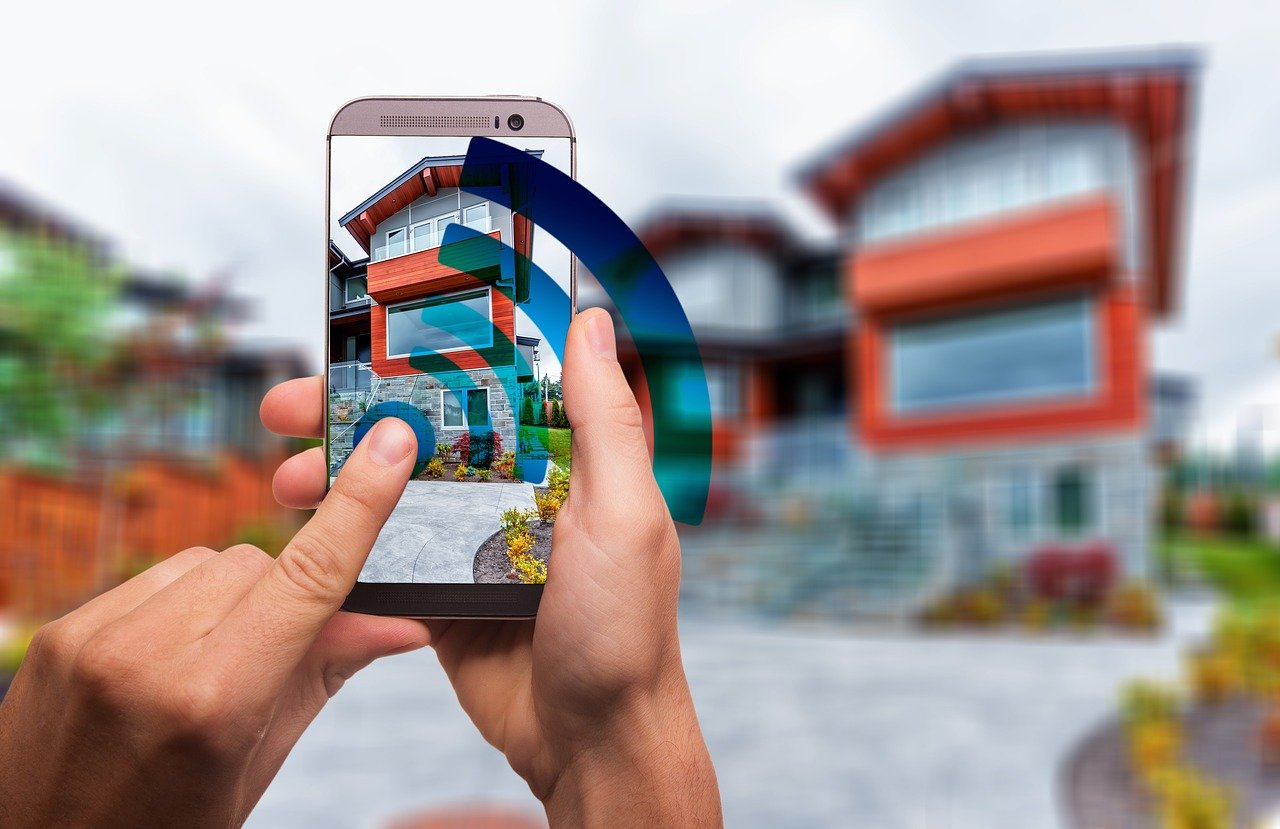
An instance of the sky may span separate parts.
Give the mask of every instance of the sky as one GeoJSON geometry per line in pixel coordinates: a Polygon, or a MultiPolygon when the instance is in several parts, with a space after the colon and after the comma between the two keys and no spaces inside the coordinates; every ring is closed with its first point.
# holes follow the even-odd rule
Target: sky
{"type": "Polygon", "coordinates": [[[171,4],[10,4],[0,64],[6,110],[0,135],[0,176],[117,240],[121,256],[141,266],[199,278],[233,273],[233,289],[254,299],[257,313],[245,336],[297,343],[319,365],[324,322],[322,289],[324,134],[331,114],[347,99],[372,94],[533,94],[555,101],[571,115],[579,136],[579,178],[626,219],[638,220],[660,203],[684,196],[754,200],[778,206],[805,235],[821,238],[831,230],[795,186],[795,169],[816,151],[969,55],[1174,43],[1200,46],[1206,60],[1196,135],[1181,311],[1154,339],[1156,367],[1195,376],[1202,394],[1200,441],[1228,442],[1240,415],[1280,427],[1280,285],[1268,247],[1280,204],[1280,98],[1267,85],[1280,74],[1274,36],[1280,13],[1259,4],[1184,2],[831,2],[804,0],[782,4],[698,1],[540,3],[438,4],[253,4],[231,1],[194,7],[171,4]]]}

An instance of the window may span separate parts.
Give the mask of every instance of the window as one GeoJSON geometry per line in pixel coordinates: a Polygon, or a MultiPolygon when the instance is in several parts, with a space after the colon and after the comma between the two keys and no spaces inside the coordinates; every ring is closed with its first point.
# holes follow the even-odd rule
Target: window
{"type": "Polygon", "coordinates": [[[712,413],[718,417],[738,417],[741,412],[741,394],[740,371],[736,365],[714,364],[704,365],[712,413]]]}
{"type": "Polygon", "coordinates": [[[406,252],[406,232],[405,228],[399,228],[388,231],[386,235],[385,254],[384,258],[388,258],[401,255],[406,252]]]}
{"type": "Polygon", "coordinates": [[[490,423],[488,395],[488,388],[460,390],[442,389],[441,396],[442,425],[446,428],[488,427],[490,423]]]}
{"type": "Polygon", "coordinates": [[[1054,477],[1052,494],[1055,520],[1057,528],[1061,533],[1071,535],[1079,534],[1091,526],[1093,517],[1092,502],[1093,490],[1092,481],[1085,468],[1078,466],[1073,466],[1058,470],[1054,477]]]}
{"type": "Polygon", "coordinates": [[[1035,525],[1035,475],[1031,468],[1024,466],[1009,468],[1006,486],[1005,525],[1014,538],[1025,538],[1031,535],[1035,525]]]}
{"type": "Polygon", "coordinates": [[[465,208],[463,215],[463,220],[466,227],[484,233],[490,232],[490,218],[489,203],[485,202],[480,204],[465,208]]]}
{"type": "Polygon", "coordinates": [[[466,349],[488,348],[493,342],[490,290],[486,289],[413,301],[387,307],[386,315],[387,343],[387,358],[406,357],[415,354],[444,352],[466,349]]]}
{"type": "Polygon", "coordinates": [[[350,277],[345,282],[345,302],[349,304],[367,299],[367,277],[363,276],[358,277],[350,277]]]}
{"type": "Polygon", "coordinates": [[[896,326],[891,335],[892,400],[895,411],[910,412],[1019,400],[1086,395],[1094,388],[1092,304],[1085,298],[1075,299],[896,326]]]}

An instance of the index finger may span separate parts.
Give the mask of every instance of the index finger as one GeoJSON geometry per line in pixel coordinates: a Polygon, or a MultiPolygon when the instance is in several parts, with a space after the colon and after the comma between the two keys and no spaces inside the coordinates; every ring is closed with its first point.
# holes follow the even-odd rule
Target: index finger
{"type": "Polygon", "coordinates": [[[213,632],[212,654],[223,654],[239,664],[245,658],[251,659],[268,690],[285,678],[301,660],[328,620],[340,607],[356,581],[367,556],[404,489],[417,454],[413,431],[403,422],[389,417],[375,425],[351,454],[333,486],[309,522],[297,534],[266,573],[213,632]]]}
{"type": "Polygon", "coordinates": [[[275,386],[267,392],[260,405],[260,417],[265,427],[275,434],[296,437],[317,438],[322,436],[324,390],[322,377],[314,376],[285,381],[275,386]]]}

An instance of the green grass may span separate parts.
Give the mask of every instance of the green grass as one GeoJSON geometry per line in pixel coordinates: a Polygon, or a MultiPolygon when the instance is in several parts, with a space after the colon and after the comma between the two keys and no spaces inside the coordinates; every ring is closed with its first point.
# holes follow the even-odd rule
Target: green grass
{"type": "Polygon", "coordinates": [[[1169,562],[1179,562],[1198,570],[1217,590],[1234,603],[1248,604],[1280,599],[1280,545],[1260,539],[1225,536],[1200,537],[1178,536],[1161,541],[1160,554],[1169,562]]]}
{"type": "Polygon", "coordinates": [[[566,428],[555,428],[540,426],[525,426],[520,427],[522,435],[535,435],[557,463],[566,468],[570,466],[571,457],[571,430],[566,428]]]}

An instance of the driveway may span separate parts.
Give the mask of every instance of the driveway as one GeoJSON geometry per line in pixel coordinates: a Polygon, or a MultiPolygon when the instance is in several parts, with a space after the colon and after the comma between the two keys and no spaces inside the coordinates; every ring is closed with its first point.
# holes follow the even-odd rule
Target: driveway
{"type": "MultiPolygon", "coordinates": [[[[1173,606],[1174,626],[1161,637],[1050,637],[1042,640],[1002,634],[964,636],[854,635],[831,628],[774,627],[690,618],[681,627],[685,661],[705,734],[717,765],[728,825],[736,827],[867,827],[873,829],[1046,829],[1061,826],[1055,794],[1059,764],[1088,729],[1114,710],[1122,682],[1134,676],[1173,677],[1180,671],[1182,649],[1208,628],[1210,605],[1196,603],[1173,606]]],[[[248,824],[252,827],[384,827],[392,817],[430,805],[495,802],[541,813],[525,785],[472,728],[430,653],[414,653],[377,662],[348,682],[300,741],[248,824]]]]}
{"type": "Polygon", "coordinates": [[[360,581],[372,582],[473,583],[473,557],[481,543],[500,528],[500,513],[511,507],[532,507],[534,487],[527,483],[490,483],[416,480],[408,482],[403,496],[385,525],[361,573],[360,581]]]}

